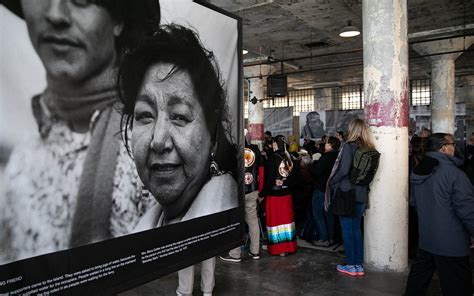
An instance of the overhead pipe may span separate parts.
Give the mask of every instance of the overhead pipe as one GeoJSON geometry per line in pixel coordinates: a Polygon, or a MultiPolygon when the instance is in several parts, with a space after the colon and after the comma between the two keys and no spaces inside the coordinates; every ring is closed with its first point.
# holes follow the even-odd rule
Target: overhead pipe
{"type": "MultiPolygon", "coordinates": [[[[283,59],[277,59],[267,60],[263,62],[254,62],[246,64],[242,67],[250,67],[254,66],[259,65],[271,64],[285,62],[283,63],[294,61],[309,59],[329,56],[340,55],[352,53],[362,52],[361,48],[354,49],[345,51],[328,53],[322,54],[299,57],[283,59]]],[[[409,44],[414,44],[434,41],[445,40],[453,38],[462,37],[474,36],[472,33],[468,35],[458,35],[447,37],[439,37],[409,42],[409,44]]]]}
{"type": "MultiPolygon", "coordinates": [[[[319,68],[315,68],[290,72],[286,72],[285,75],[299,74],[313,72],[328,70],[332,70],[340,68],[352,67],[359,66],[363,66],[363,62],[362,61],[357,63],[351,64],[341,65],[329,67],[319,68]]],[[[424,58],[425,57],[440,55],[446,54],[461,53],[474,51],[474,50],[467,49],[465,50],[461,50],[445,52],[444,52],[422,55],[410,58],[411,60],[424,58]]],[[[252,76],[244,77],[249,79],[263,77],[267,77],[271,75],[272,74],[265,74],[267,75],[252,76]]]]}

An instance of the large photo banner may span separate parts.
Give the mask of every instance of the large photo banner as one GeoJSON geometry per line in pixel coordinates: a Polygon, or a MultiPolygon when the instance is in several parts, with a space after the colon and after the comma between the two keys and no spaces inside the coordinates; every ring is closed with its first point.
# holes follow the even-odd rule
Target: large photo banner
{"type": "Polygon", "coordinates": [[[277,107],[273,108],[264,108],[264,125],[266,131],[271,131],[274,136],[279,135],[283,135],[286,139],[293,134],[293,107],[277,107]]]}
{"type": "Polygon", "coordinates": [[[103,1],[23,1],[10,0],[0,5],[0,157],[0,294],[12,295],[33,294],[68,294],[85,295],[117,293],[217,255],[241,244],[244,233],[243,213],[242,62],[241,19],[201,1],[181,0],[103,1]]]}
{"type": "Polygon", "coordinates": [[[330,136],[335,136],[336,132],[341,131],[345,135],[347,135],[349,122],[355,118],[365,119],[364,109],[358,109],[356,110],[322,110],[307,112],[301,112],[299,121],[300,125],[300,145],[303,145],[304,139],[318,141],[325,135],[330,136]]]}
{"type": "Polygon", "coordinates": [[[300,130],[300,134],[301,144],[303,139],[320,139],[325,133],[325,122],[326,114],[324,110],[320,111],[302,112],[301,111],[299,119],[300,130]]]}

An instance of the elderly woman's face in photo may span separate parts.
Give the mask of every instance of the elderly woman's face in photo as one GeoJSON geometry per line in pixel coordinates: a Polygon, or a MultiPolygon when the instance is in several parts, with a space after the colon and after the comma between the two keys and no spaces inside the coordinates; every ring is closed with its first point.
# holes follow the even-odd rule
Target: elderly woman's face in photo
{"type": "Polygon", "coordinates": [[[121,25],[114,20],[106,9],[100,6],[91,4],[86,0],[42,0],[38,1],[22,0],[21,4],[32,44],[41,59],[50,78],[57,78],[75,81],[80,81],[96,74],[109,67],[114,63],[116,54],[114,37],[121,33],[121,25]]]}
{"type": "Polygon", "coordinates": [[[208,174],[212,144],[211,137],[205,119],[204,111],[199,102],[192,83],[190,75],[185,71],[177,71],[165,79],[173,66],[169,64],[158,63],[148,69],[136,101],[132,134],[132,149],[138,172],[145,185],[164,208],[170,216],[179,214],[189,206],[201,188],[208,174]]]}

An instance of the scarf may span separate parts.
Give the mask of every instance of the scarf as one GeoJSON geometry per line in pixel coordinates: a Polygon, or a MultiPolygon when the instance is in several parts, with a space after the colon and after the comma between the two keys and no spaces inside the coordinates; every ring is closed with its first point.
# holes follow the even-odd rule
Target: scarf
{"type": "Polygon", "coordinates": [[[52,91],[46,90],[44,96],[44,103],[51,112],[54,117],[69,123],[72,122],[90,122],[92,116],[96,110],[101,110],[117,101],[117,94],[113,84],[103,84],[98,86],[95,86],[93,90],[89,90],[80,96],[70,96],[66,97],[58,95],[52,91]]]}
{"type": "Polygon", "coordinates": [[[332,194],[331,189],[330,183],[333,177],[337,171],[339,167],[342,156],[343,149],[345,148],[346,144],[344,144],[342,148],[340,150],[337,157],[326,184],[325,201],[324,205],[326,213],[327,211],[328,213],[331,202],[334,197],[332,194]]]}
{"type": "Polygon", "coordinates": [[[110,220],[112,208],[112,197],[114,186],[114,179],[120,143],[118,138],[120,123],[120,116],[111,105],[102,111],[93,129],[90,143],[85,161],[83,167],[77,200],[77,204],[75,213],[73,217],[70,246],[74,247],[111,238],[110,225],[110,220]]]}
{"type": "Polygon", "coordinates": [[[47,137],[55,120],[61,120],[66,122],[81,121],[91,122],[91,118],[96,111],[100,112],[90,128],[91,138],[82,170],[78,192],[76,210],[73,216],[70,247],[74,247],[110,238],[110,221],[112,206],[112,196],[115,171],[120,143],[118,139],[120,123],[120,117],[113,104],[117,102],[117,95],[113,85],[114,80],[110,79],[110,83],[103,83],[83,96],[63,97],[57,95],[47,89],[44,94],[33,98],[33,112],[37,121],[40,133],[43,138],[47,137]],[[43,103],[47,108],[41,107],[43,103]]]}

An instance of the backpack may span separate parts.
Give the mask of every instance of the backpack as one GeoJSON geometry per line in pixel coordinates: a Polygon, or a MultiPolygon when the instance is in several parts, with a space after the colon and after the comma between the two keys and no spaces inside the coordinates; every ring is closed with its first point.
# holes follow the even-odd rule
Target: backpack
{"type": "Polygon", "coordinates": [[[357,148],[354,154],[353,161],[350,172],[350,182],[355,185],[369,185],[373,179],[379,164],[380,154],[376,149],[357,148]]]}

